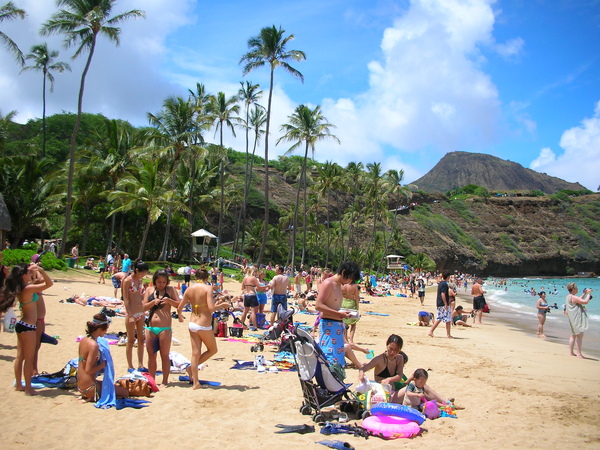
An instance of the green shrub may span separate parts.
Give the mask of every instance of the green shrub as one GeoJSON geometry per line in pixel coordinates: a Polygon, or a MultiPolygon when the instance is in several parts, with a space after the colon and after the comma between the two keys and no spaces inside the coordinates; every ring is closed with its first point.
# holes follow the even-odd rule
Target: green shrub
{"type": "Polygon", "coordinates": [[[2,263],[7,266],[13,267],[17,264],[24,263],[31,263],[33,254],[36,254],[37,247],[36,245],[36,250],[26,249],[9,249],[2,251],[3,259],[2,263]]]}
{"type": "Polygon", "coordinates": [[[46,270],[60,270],[67,271],[67,265],[65,261],[61,259],[56,258],[52,252],[47,252],[42,255],[41,262],[42,267],[46,270]]]}

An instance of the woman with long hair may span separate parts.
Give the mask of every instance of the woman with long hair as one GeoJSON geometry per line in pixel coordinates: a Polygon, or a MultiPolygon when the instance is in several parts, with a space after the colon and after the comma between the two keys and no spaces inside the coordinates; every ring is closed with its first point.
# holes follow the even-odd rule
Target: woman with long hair
{"type": "Polygon", "coordinates": [[[28,395],[36,395],[37,393],[31,386],[31,380],[33,373],[35,356],[38,339],[36,332],[38,315],[37,303],[39,299],[38,293],[54,285],[52,281],[41,267],[34,264],[30,265],[23,263],[15,265],[6,280],[0,301],[0,312],[4,313],[18,301],[22,314],[21,319],[14,325],[18,340],[17,347],[17,357],[14,363],[16,390],[23,391],[28,395]],[[25,387],[22,386],[21,379],[23,374],[25,379],[25,387]]]}
{"type": "Polygon", "coordinates": [[[146,348],[148,355],[148,365],[149,373],[154,377],[156,376],[157,364],[157,351],[160,352],[163,377],[163,385],[167,386],[171,366],[169,356],[172,337],[172,324],[171,307],[177,308],[180,302],[177,290],[173,287],[169,285],[169,273],[165,270],[157,270],[153,276],[152,285],[146,291],[144,299],[144,308],[149,310],[149,319],[146,327],[146,348]]]}
{"type": "MultiPolygon", "coordinates": [[[[93,316],[92,320],[87,322],[86,335],[80,342],[79,347],[79,353],[77,377],[77,385],[81,398],[85,402],[95,402],[99,400],[102,392],[102,383],[96,379],[99,372],[106,368],[107,362],[107,358],[101,358],[100,349],[98,342],[98,338],[105,336],[111,321],[104,313],[100,313],[93,316]]],[[[116,395],[123,397],[127,397],[128,393],[126,389],[116,386],[116,395]]]]}
{"type": "Polygon", "coordinates": [[[122,283],[122,295],[127,315],[126,322],[127,341],[126,350],[126,354],[128,366],[128,370],[134,369],[133,362],[133,349],[137,333],[138,346],[137,348],[138,364],[137,368],[143,369],[144,343],[144,322],[145,316],[143,300],[144,294],[143,278],[149,271],[148,265],[140,260],[136,260],[133,264],[133,271],[122,283]]]}
{"type": "Polygon", "coordinates": [[[180,322],[184,322],[183,309],[188,302],[192,306],[192,311],[188,327],[191,341],[192,349],[191,366],[193,389],[198,389],[201,387],[198,376],[198,367],[218,352],[218,350],[212,324],[212,314],[220,308],[227,307],[231,305],[228,299],[224,298],[215,302],[213,299],[213,287],[207,284],[209,275],[205,268],[196,271],[195,276],[200,283],[195,283],[186,290],[183,299],[179,304],[177,313],[180,322]],[[206,345],[206,350],[202,353],[202,345],[206,345]]]}

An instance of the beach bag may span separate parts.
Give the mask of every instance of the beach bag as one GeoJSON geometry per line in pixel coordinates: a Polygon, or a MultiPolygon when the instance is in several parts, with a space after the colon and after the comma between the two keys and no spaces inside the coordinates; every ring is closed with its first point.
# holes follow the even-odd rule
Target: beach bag
{"type": "Polygon", "coordinates": [[[151,388],[147,380],[143,380],[137,379],[134,380],[130,379],[121,379],[116,382],[116,384],[128,390],[129,396],[137,397],[144,396],[149,397],[151,393],[151,388]]]}
{"type": "Polygon", "coordinates": [[[10,307],[6,312],[3,319],[4,331],[12,333],[15,332],[15,326],[17,321],[17,317],[14,308],[10,307]]]}
{"type": "Polygon", "coordinates": [[[218,326],[217,337],[227,337],[227,323],[225,322],[218,322],[218,326]]]}

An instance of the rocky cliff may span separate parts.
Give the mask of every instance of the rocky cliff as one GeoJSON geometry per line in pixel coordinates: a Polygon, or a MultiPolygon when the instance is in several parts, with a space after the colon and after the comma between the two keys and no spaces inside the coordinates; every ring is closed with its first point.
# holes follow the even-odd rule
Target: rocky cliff
{"type": "Polygon", "coordinates": [[[582,271],[600,273],[600,194],[592,194],[573,198],[539,197],[520,198],[516,197],[470,198],[466,200],[450,200],[417,206],[397,218],[404,236],[414,252],[424,252],[436,262],[438,268],[499,276],[554,275],[572,275],[582,271]]]}
{"type": "Polygon", "coordinates": [[[539,190],[545,193],[550,194],[563,190],[580,190],[585,188],[578,183],[570,183],[561,179],[554,177],[525,168],[517,163],[501,159],[491,155],[465,152],[452,152],[447,154],[424,176],[413,182],[421,190],[430,192],[435,191],[444,192],[472,184],[484,187],[490,190],[523,190],[528,191],[539,190]]]}

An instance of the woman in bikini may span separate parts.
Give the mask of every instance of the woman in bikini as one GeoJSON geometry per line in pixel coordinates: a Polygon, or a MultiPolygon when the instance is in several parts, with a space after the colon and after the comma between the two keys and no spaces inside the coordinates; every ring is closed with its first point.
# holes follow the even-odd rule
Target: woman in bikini
{"type": "Polygon", "coordinates": [[[146,326],[146,348],[148,355],[148,365],[149,373],[154,377],[156,376],[157,364],[157,351],[160,351],[163,376],[163,385],[167,386],[170,369],[170,362],[169,355],[172,337],[172,324],[171,307],[177,308],[180,302],[176,289],[169,285],[169,276],[167,270],[159,270],[154,273],[152,284],[154,286],[147,289],[144,299],[144,308],[149,311],[149,315],[148,326],[146,326]]]}
{"type": "Polygon", "coordinates": [[[266,291],[267,287],[261,287],[260,283],[257,277],[258,269],[255,267],[248,267],[246,270],[246,274],[242,281],[242,294],[244,298],[244,309],[241,320],[242,325],[245,327],[245,322],[249,311],[250,313],[250,330],[256,331],[257,324],[256,313],[258,312],[259,304],[257,295],[257,291],[266,291]]]}
{"type": "Polygon", "coordinates": [[[374,369],[375,375],[375,381],[379,383],[392,385],[395,391],[400,389],[404,386],[403,379],[403,371],[405,362],[405,354],[401,352],[403,344],[402,338],[392,333],[386,341],[386,351],[381,354],[376,356],[359,370],[359,381],[363,382],[365,378],[364,373],[370,369],[374,369]]]}
{"type": "Polygon", "coordinates": [[[229,300],[224,299],[215,303],[213,300],[213,287],[207,284],[209,273],[204,269],[200,269],[196,271],[195,277],[200,283],[195,283],[186,290],[183,299],[179,304],[177,313],[180,322],[184,322],[183,309],[187,303],[191,304],[192,312],[188,326],[189,330],[192,348],[191,365],[193,389],[198,389],[201,387],[198,376],[198,366],[204,363],[218,352],[215,336],[212,325],[212,313],[221,308],[231,306],[229,300]],[[206,345],[206,350],[202,353],[202,345],[206,345]]]}
{"type": "MultiPolygon", "coordinates": [[[[110,319],[104,313],[100,313],[93,316],[93,320],[87,322],[86,336],[80,341],[79,348],[79,361],[77,375],[77,387],[83,401],[88,402],[95,402],[100,399],[101,393],[102,383],[96,379],[98,373],[106,367],[106,360],[100,362],[100,355],[99,346],[97,341],[98,337],[104,337],[107,332],[110,323],[110,319]]],[[[116,395],[120,397],[127,397],[128,393],[126,389],[116,385],[116,395]]]]}
{"type": "Polygon", "coordinates": [[[144,324],[145,314],[143,301],[144,297],[143,278],[149,271],[148,265],[142,261],[136,260],[133,265],[133,272],[122,282],[122,295],[127,315],[126,324],[127,339],[126,354],[128,366],[128,370],[134,369],[133,362],[133,350],[136,333],[138,341],[137,353],[138,359],[138,368],[143,369],[144,341],[144,324]]]}
{"type": "MultiPolygon", "coordinates": [[[[36,303],[37,312],[36,331],[36,336],[37,342],[33,362],[33,376],[36,376],[40,374],[38,367],[38,363],[39,351],[41,347],[41,340],[42,336],[45,332],[45,323],[46,309],[44,297],[41,291],[37,292],[38,300],[36,303]]],[[[33,280],[33,284],[43,284],[43,278],[38,270],[32,273],[33,280]]]]}
{"type": "Polygon", "coordinates": [[[37,303],[39,299],[38,293],[54,285],[52,281],[41,267],[34,264],[17,264],[6,279],[0,302],[0,312],[4,313],[8,308],[13,306],[17,298],[22,312],[22,318],[14,325],[18,340],[17,347],[17,357],[14,363],[14,368],[17,391],[23,391],[28,395],[36,395],[37,393],[31,386],[31,380],[33,373],[36,348],[38,340],[36,332],[38,315],[37,303]],[[37,273],[39,273],[41,281],[34,282],[37,273]],[[25,388],[20,381],[23,374],[25,379],[25,388]]]}

